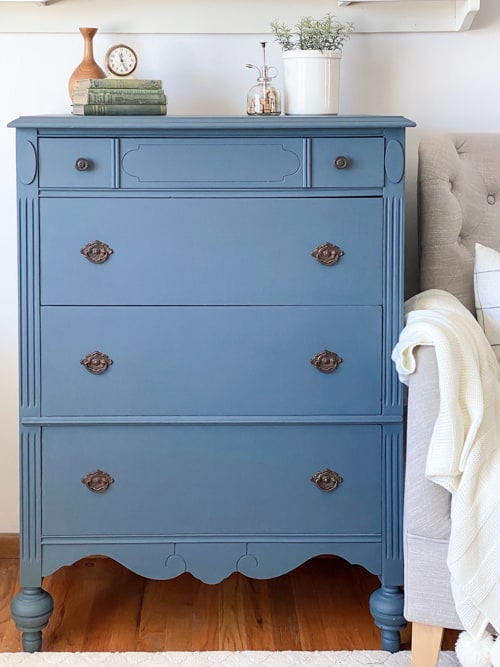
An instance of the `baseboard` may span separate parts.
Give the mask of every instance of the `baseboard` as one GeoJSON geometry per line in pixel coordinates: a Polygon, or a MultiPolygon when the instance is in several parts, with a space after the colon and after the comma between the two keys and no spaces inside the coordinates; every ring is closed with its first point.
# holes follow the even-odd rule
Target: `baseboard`
{"type": "Polygon", "coordinates": [[[11,558],[19,558],[19,534],[15,533],[0,533],[0,559],[11,558]]]}

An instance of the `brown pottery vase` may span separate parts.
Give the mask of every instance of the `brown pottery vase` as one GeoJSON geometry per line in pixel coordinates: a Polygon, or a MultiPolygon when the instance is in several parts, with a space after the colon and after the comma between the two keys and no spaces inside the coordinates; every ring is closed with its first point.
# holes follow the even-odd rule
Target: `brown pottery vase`
{"type": "Polygon", "coordinates": [[[84,56],[82,61],[73,72],[69,80],[68,86],[70,98],[78,80],[90,78],[106,78],[106,74],[94,60],[93,49],[93,44],[92,40],[98,29],[89,27],[78,28],[84,39],[84,56]]]}

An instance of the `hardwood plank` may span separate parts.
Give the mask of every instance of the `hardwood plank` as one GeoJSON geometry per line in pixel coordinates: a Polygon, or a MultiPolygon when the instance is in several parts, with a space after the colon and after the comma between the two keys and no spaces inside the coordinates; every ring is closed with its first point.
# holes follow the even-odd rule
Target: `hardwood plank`
{"type": "Polygon", "coordinates": [[[172,604],[168,594],[170,581],[160,581],[146,580],[145,584],[142,611],[139,621],[139,627],[137,643],[137,651],[143,651],[148,652],[164,650],[167,627],[167,607],[172,604]]]}
{"type": "Polygon", "coordinates": [[[276,650],[273,631],[275,626],[273,616],[271,612],[269,596],[269,580],[266,586],[260,581],[241,576],[241,581],[244,588],[242,599],[242,611],[244,622],[246,637],[246,644],[249,650],[268,650],[272,651],[276,650]]]}
{"type": "Polygon", "coordinates": [[[218,630],[219,638],[218,649],[228,651],[245,650],[248,648],[246,631],[245,627],[243,609],[243,598],[244,583],[241,575],[235,573],[220,583],[220,588],[218,630]]]}
{"type": "MultiPolygon", "coordinates": [[[[319,586],[314,574],[311,570],[310,563],[307,563],[308,567],[302,567],[297,572],[297,576],[292,579],[292,586],[294,597],[294,605],[297,610],[300,641],[303,650],[324,650],[327,645],[326,631],[325,630],[326,620],[321,617],[319,601],[322,595],[327,594],[323,587],[323,583],[319,586]],[[299,608],[308,608],[308,614],[299,613],[299,608]]],[[[321,567],[326,561],[317,562],[318,567],[321,567]]],[[[333,622],[329,618],[328,623],[333,622]]]]}
{"type": "Polygon", "coordinates": [[[192,638],[193,616],[193,602],[195,589],[200,583],[193,578],[191,574],[185,573],[178,577],[170,580],[167,582],[164,611],[165,629],[164,650],[171,651],[191,651],[196,649],[193,645],[192,638]]]}
{"type": "Polygon", "coordinates": [[[194,650],[206,651],[217,650],[213,647],[218,647],[219,643],[218,639],[219,625],[220,586],[207,585],[202,582],[198,582],[195,592],[193,608],[192,645],[198,647],[194,650]]]}
{"type": "MultiPolygon", "coordinates": [[[[302,650],[301,647],[299,632],[299,622],[298,615],[306,610],[304,605],[300,612],[296,608],[292,585],[293,579],[302,568],[298,568],[293,574],[287,574],[277,578],[268,580],[267,585],[269,603],[270,617],[273,629],[274,650],[302,650]]],[[[305,565],[301,567],[307,567],[307,563],[305,565]]]]}

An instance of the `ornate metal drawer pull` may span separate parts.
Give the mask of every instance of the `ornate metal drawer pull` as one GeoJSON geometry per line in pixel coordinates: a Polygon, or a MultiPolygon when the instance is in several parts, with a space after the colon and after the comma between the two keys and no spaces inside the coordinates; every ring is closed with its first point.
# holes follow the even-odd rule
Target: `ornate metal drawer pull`
{"type": "Polygon", "coordinates": [[[334,372],[343,361],[341,357],[334,352],[327,350],[325,350],[316,354],[311,360],[311,364],[315,366],[318,370],[324,373],[330,373],[334,372]]]}
{"type": "Polygon", "coordinates": [[[111,484],[115,481],[113,477],[108,473],[98,469],[94,471],[89,473],[81,479],[82,483],[86,485],[89,490],[96,493],[101,493],[107,490],[111,484]]]}
{"type": "Polygon", "coordinates": [[[317,259],[317,261],[324,265],[329,266],[336,264],[339,260],[344,254],[343,250],[336,245],[328,242],[320,245],[310,254],[317,259]]]}
{"type": "Polygon", "coordinates": [[[108,355],[105,354],[98,351],[96,351],[85,356],[80,362],[91,373],[96,375],[104,373],[113,362],[108,355]]]}
{"type": "Polygon", "coordinates": [[[316,473],[311,477],[311,481],[321,490],[327,492],[331,492],[337,489],[339,485],[343,482],[343,478],[336,472],[328,468],[323,470],[316,473]]]}
{"type": "Polygon", "coordinates": [[[76,160],[75,164],[75,168],[79,171],[86,171],[90,168],[91,164],[91,161],[85,158],[80,157],[76,160]]]}
{"type": "Polygon", "coordinates": [[[89,261],[96,264],[100,264],[106,261],[113,251],[107,244],[98,240],[96,240],[85,245],[80,251],[89,261]]]}
{"type": "Polygon", "coordinates": [[[349,165],[350,163],[348,158],[344,156],[341,155],[336,157],[334,161],[334,165],[336,169],[342,170],[346,169],[349,165]]]}

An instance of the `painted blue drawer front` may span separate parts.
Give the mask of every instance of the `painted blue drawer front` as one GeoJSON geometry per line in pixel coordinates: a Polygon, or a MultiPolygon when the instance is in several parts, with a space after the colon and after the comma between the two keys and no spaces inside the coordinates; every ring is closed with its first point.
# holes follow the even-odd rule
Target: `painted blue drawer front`
{"type": "Polygon", "coordinates": [[[382,304],[382,266],[379,259],[382,251],[383,229],[382,197],[373,198],[305,199],[234,198],[222,199],[100,199],[92,198],[44,199],[40,202],[41,218],[41,302],[48,305],[167,304],[298,304],[382,304]],[[105,262],[94,264],[81,254],[81,249],[97,239],[105,243],[114,251],[105,262]],[[326,242],[335,244],[343,254],[335,265],[323,265],[311,253],[326,242]]]}
{"type": "Polygon", "coordinates": [[[350,138],[332,138],[328,139],[313,139],[312,144],[312,187],[353,187],[357,188],[378,187],[384,185],[384,173],[383,169],[384,155],[384,141],[380,138],[366,138],[362,139],[350,138]]]}
{"type": "Polygon", "coordinates": [[[224,142],[205,139],[190,141],[180,139],[156,140],[123,139],[120,143],[121,157],[121,186],[125,188],[255,188],[299,187],[304,185],[304,142],[300,139],[228,139],[224,142]]]}
{"type": "Polygon", "coordinates": [[[113,307],[47,307],[42,309],[42,414],[47,415],[288,415],[379,414],[381,410],[381,309],[377,307],[113,307]],[[344,360],[333,373],[324,373],[311,364],[311,358],[326,349],[337,354],[344,360]],[[93,375],[79,361],[96,350],[109,356],[113,362],[103,374],[93,375]]]}
{"type": "Polygon", "coordinates": [[[380,578],[381,588],[372,594],[369,607],[382,634],[382,648],[395,652],[403,624],[402,511],[403,464],[402,391],[390,357],[402,324],[403,286],[405,128],[413,124],[402,117],[351,116],[215,117],[98,117],[48,116],[15,120],[17,149],[20,300],[21,591],[12,602],[12,616],[23,635],[24,651],[37,651],[52,609],[52,597],[42,587],[42,578],[88,555],[104,554],[146,577],[167,579],[185,572],[213,584],[235,572],[258,578],[278,576],[318,555],[333,554],[365,567],[380,578]],[[90,489],[82,481],[92,473],[111,482],[108,490],[90,489]],[[317,357],[332,361],[333,373],[322,372],[311,362],[317,357]],[[337,474],[342,480],[333,492],[317,488],[331,481],[337,474]]]}
{"type": "Polygon", "coordinates": [[[66,139],[63,143],[58,139],[40,138],[39,143],[39,183],[41,188],[112,188],[114,181],[113,142],[109,139],[66,139]],[[77,161],[82,159],[88,163],[84,169],[77,169],[77,161]]]}
{"type": "Polygon", "coordinates": [[[209,427],[192,425],[163,427],[59,427],[43,429],[42,535],[206,535],[285,535],[291,533],[312,534],[381,535],[380,503],[380,429],[375,426],[347,426],[213,425],[209,427]],[[326,468],[336,471],[344,480],[334,492],[321,491],[311,480],[312,475],[326,468]],[[97,468],[111,475],[114,481],[102,494],[90,491],[80,480],[97,468]],[[359,495],[360,487],[366,489],[364,498],[359,495]]]}

